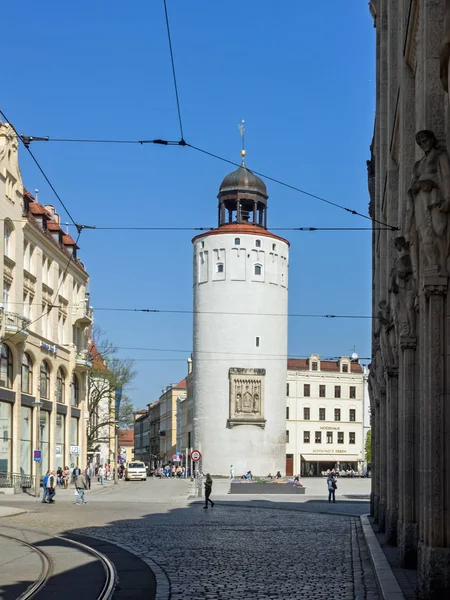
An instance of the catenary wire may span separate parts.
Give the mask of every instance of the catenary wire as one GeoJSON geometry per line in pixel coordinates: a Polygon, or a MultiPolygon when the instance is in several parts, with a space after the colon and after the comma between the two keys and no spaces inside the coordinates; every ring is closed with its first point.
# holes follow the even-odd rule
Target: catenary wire
{"type": "Polygon", "coordinates": [[[163,0],[164,6],[166,25],[169,46],[172,71],[176,100],[177,110],[180,130],[181,140],[184,140],[183,128],[182,123],[180,105],[178,88],[177,81],[174,58],[171,37],[169,19],[166,0],[163,0]]]}
{"type": "Polygon", "coordinates": [[[69,210],[58,193],[48,177],[37,159],[29,147],[29,144],[26,144],[22,137],[11,123],[4,112],[0,108],[0,114],[5,120],[10,125],[17,136],[20,139],[44,178],[65,211],[67,215],[79,232],[81,226],[76,223],[69,210]]]}

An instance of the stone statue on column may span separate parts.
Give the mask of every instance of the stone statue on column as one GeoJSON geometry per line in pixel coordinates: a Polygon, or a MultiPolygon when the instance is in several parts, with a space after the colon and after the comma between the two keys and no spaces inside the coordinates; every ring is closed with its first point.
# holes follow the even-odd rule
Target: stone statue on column
{"type": "MultiPolygon", "coordinates": [[[[432,131],[424,130],[416,133],[416,142],[424,152],[424,157],[414,165],[411,187],[408,193],[408,202],[405,220],[405,239],[414,244],[414,235],[417,230],[419,245],[419,255],[424,257],[425,273],[443,276],[447,276],[447,261],[449,253],[448,235],[450,230],[448,226],[450,207],[450,163],[446,150],[438,145],[437,139],[432,131]]],[[[418,266],[413,263],[416,272],[418,266]]],[[[417,271],[413,276],[417,278],[417,271]]]]}
{"type": "Polygon", "coordinates": [[[379,335],[381,355],[382,362],[387,373],[398,367],[397,354],[397,348],[393,316],[391,310],[390,305],[386,300],[382,300],[379,304],[380,309],[378,314],[379,324],[379,335]]]}
{"type": "Polygon", "coordinates": [[[394,244],[399,254],[395,260],[391,275],[389,292],[391,293],[393,318],[397,341],[400,337],[409,338],[416,337],[416,308],[417,298],[416,283],[414,279],[412,262],[409,247],[409,243],[402,235],[394,240],[394,244]]]}

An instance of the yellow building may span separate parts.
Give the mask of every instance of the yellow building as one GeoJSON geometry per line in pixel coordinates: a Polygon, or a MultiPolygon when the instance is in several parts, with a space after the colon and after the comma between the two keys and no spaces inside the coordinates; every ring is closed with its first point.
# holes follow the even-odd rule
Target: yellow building
{"type": "Polygon", "coordinates": [[[86,375],[90,365],[87,347],[88,335],[93,319],[92,310],[89,306],[88,275],[77,255],[78,246],[71,236],[62,230],[59,216],[52,205],[44,206],[23,187],[18,161],[18,139],[10,125],[0,123],[0,213],[1,217],[0,272],[3,289],[3,302],[0,306],[1,367],[0,372],[0,472],[5,483],[30,481],[36,470],[32,450],[40,449],[42,454],[40,473],[66,465],[86,464],[86,375]]]}
{"type": "Polygon", "coordinates": [[[177,400],[186,397],[186,379],[184,379],[176,384],[169,385],[162,394],[159,399],[159,403],[160,427],[159,431],[160,437],[160,448],[159,452],[162,464],[172,460],[173,455],[177,452],[177,400]]]}

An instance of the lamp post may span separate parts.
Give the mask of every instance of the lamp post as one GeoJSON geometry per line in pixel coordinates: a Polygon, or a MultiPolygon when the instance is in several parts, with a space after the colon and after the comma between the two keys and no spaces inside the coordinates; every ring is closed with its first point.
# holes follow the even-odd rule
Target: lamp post
{"type": "MultiPolygon", "coordinates": [[[[40,411],[42,403],[38,398],[32,403],[36,410],[35,414],[36,416],[36,450],[40,450],[40,411]]],[[[41,461],[35,461],[35,497],[38,498],[40,497],[40,487],[41,465],[41,461]]]]}

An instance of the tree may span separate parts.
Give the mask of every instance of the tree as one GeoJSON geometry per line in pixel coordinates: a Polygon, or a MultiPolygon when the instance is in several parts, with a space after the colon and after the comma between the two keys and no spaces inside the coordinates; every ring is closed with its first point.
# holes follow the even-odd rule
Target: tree
{"type": "Polygon", "coordinates": [[[126,388],[136,377],[133,361],[129,359],[121,359],[116,356],[117,350],[108,340],[104,339],[100,330],[96,329],[90,344],[90,355],[92,366],[88,374],[88,403],[89,421],[87,435],[87,441],[88,451],[98,451],[100,443],[109,443],[115,434],[115,428],[127,429],[133,427],[133,408],[131,400],[126,393],[126,388]],[[118,414],[116,414],[116,394],[121,391],[121,400],[118,414]]]}
{"type": "Polygon", "coordinates": [[[371,464],[372,460],[372,445],[371,432],[371,428],[367,433],[365,445],[365,459],[367,463],[367,464],[371,464]]]}

